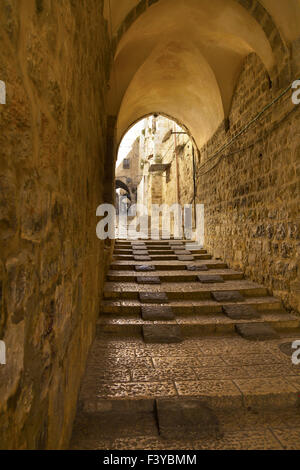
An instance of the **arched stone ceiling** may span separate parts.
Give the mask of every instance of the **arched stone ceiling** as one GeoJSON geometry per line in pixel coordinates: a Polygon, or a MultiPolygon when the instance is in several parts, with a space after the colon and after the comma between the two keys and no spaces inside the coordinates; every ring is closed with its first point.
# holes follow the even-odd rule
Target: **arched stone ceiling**
{"type": "MultiPolygon", "coordinates": [[[[168,114],[187,126],[200,148],[210,138],[229,112],[234,89],[244,58],[251,52],[256,52],[271,75],[275,65],[274,54],[265,31],[252,15],[235,0],[159,0],[138,16],[135,8],[136,19],[122,36],[116,51],[108,98],[109,114],[118,115],[117,130],[118,143],[131,124],[148,113],[157,112],[168,114]]],[[[143,2],[134,0],[117,2],[110,0],[111,4],[109,14],[112,18],[112,30],[116,31],[122,20],[133,6],[141,6],[143,2]],[[124,8],[126,3],[129,9],[124,8]]],[[[265,0],[266,4],[272,1],[277,3],[277,0],[265,0]]]]}
{"type": "Polygon", "coordinates": [[[261,3],[271,15],[274,21],[282,33],[286,41],[292,41],[298,38],[300,34],[300,0],[260,0],[261,3]]]}

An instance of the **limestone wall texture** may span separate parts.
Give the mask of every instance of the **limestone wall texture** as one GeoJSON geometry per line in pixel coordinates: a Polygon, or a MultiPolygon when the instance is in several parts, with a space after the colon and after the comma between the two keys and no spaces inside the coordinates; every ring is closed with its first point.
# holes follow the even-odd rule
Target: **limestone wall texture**
{"type": "Polygon", "coordinates": [[[206,246],[213,255],[225,259],[231,267],[243,269],[248,277],[269,287],[275,295],[279,296],[288,308],[300,311],[300,217],[299,213],[300,199],[300,106],[296,106],[292,103],[290,91],[271,107],[235,141],[214,158],[210,158],[227,143],[267,105],[281,93],[270,88],[269,77],[256,54],[250,54],[246,59],[234,95],[229,120],[230,129],[226,131],[223,125],[208,143],[200,151],[200,160],[197,164],[197,202],[205,203],[206,246]]]}
{"type": "Polygon", "coordinates": [[[105,268],[110,252],[96,237],[96,208],[103,200],[103,192],[106,127],[105,97],[109,63],[109,54],[106,25],[102,18],[103,0],[63,0],[0,0],[0,79],[7,83],[7,105],[0,105],[0,268],[1,300],[0,339],[7,343],[7,364],[0,367],[0,448],[29,449],[64,448],[68,442],[75,412],[77,395],[88,351],[94,335],[105,268]]]}

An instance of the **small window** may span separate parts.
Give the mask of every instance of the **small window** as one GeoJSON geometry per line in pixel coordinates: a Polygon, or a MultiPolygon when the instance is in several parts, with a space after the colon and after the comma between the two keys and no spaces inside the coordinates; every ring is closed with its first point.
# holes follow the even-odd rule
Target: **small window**
{"type": "Polygon", "coordinates": [[[123,162],[123,169],[130,169],[130,160],[128,159],[124,159],[123,162]]]}

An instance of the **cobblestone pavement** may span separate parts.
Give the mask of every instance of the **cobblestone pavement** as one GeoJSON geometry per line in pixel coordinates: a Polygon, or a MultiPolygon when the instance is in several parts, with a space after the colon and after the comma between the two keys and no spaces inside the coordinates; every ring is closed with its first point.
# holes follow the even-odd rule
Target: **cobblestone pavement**
{"type": "MultiPolygon", "coordinates": [[[[134,269],[114,270],[114,261],[109,276],[124,276],[121,282],[108,282],[96,339],[91,350],[81,391],[71,446],[74,449],[294,449],[300,449],[300,365],[293,365],[291,358],[292,351],[288,344],[300,338],[298,326],[299,318],[283,311],[281,305],[263,287],[242,279],[224,282],[223,289],[244,291],[246,300],[251,299],[260,317],[256,322],[275,326],[275,335],[273,339],[250,341],[238,335],[234,328],[235,324],[250,321],[229,319],[218,304],[210,299],[189,301],[180,293],[195,292],[212,292],[215,288],[214,284],[208,287],[181,281],[188,271],[181,268],[168,271],[169,275],[176,273],[179,277],[174,282],[144,287],[126,280],[126,276],[135,276],[134,269]],[[171,398],[179,405],[187,400],[195,399],[209,408],[218,424],[218,436],[188,436],[189,422],[178,423],[187,431],[176,439],[161,436],[160,429],[160,418],[157,408],[157,400],[171,398]],[[169,303],[175,314],[175,319],[170,321],[145,321],[141,318],[139,298],[129,299],[130,295],[142,291],[175,293],[178,297],[169,303]],[[183,342],[174,344],[147,344],[143,338],[143,328],[145,324],[164,325],[188,325],[192,330],[183,330],[183,342]],[[206,324],[215,325],[210,329],[193,329],[199,324],[201,328],[206,324]],[[234,326],[229,329],[216,329],[217,324],[234,326]],[[255,291],[251,298],[251,289],[255,291]]],[[[155,276],[167,271],[157,270],[155,276]]]]}

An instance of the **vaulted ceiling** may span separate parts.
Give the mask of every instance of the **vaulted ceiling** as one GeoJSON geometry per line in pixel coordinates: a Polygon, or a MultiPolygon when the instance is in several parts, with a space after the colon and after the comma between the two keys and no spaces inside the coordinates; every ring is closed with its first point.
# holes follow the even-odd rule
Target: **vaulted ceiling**
{"type": "Polygon", "coordinates": [[[208,140],[229,113],[234,90],[244,59],[249,53],[254,52],[260,57],[271,77],[278,64],[278,55],[272,44],[272,37],[279,37],[281,51],[291,41],[300,35],[300,0],[263,0],[259,2],[253,0],[147,0],[105,0],[104,13],[109,23],[110,33],[117,43],[111,77],[110,90],[108,100],[109,114],[118,116],[117,127],[117,136],[118,142],[130,126],[139,119],[152,112],[160,112],[171,116],[188,127],[199,148],[208,140]]]}

